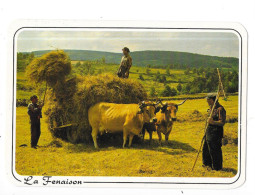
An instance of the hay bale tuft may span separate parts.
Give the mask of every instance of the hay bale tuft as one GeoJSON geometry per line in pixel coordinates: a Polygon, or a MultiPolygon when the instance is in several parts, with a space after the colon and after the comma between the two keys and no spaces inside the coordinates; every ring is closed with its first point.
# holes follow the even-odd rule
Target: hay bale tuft
{"type": "Polygon", "coordinates": [[[64,51],[60,50],[56,50],[45,54],[40,57],[33,59],[31,63],[27,66],[26,71],[26,75],[31,82],[35,82],[37,84],[46,81],[49,86],[52,87],[58,82],[56,81],[61,81],[65,80],[65,76],[71,73],[71,62],[68,56],[64,51]]]}

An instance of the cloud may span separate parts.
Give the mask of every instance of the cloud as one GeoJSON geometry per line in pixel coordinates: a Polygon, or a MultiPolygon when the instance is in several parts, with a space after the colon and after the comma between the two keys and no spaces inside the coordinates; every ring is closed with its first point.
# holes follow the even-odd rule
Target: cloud
{"type": "Polygon", "coordinates": [[[52,47],[63,49],[78,49],[91,50],[115,52],[121,52],[121,49],[125,46],[129,47],[131,51],[154,50],[179,51],[195,53],[218,56],[225,56],[238,57],[239,53],[239,41],[236,35],[230,32],[180,32],[158,31],[150,31],[138,30],[134,31],[106,30],[102,31],[80,30],[71,31],[63,30],[25,30],[20,32],[17,41],[17,47],[19,52],[24,51],[30,51],[52,49],[52,47]]]}

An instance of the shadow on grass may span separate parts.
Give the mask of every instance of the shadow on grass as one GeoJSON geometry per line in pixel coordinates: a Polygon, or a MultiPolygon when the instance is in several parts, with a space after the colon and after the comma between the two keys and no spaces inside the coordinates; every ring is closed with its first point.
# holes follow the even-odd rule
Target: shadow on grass
{"type": "Polygon", "coordinates": [[[237,174],[237,170],[232,168],[223,168],[222,171],[225,172],[232,172],[235,176],[237,174]]]}
{"type": "MultiPolygon", "coordinates": [[[[163,152],[170,155],[175,155],[193,152],[196,152],[197,150],[193,148],[193,147],[186,143],[178,142],[180,141],[171,140],[167,143],[163,142],[161,146],[159,144],[157,140],[153,140],[151,144],[150,143],[148,139],[143,142],[135,140],[134,139],[134,143],[130,148],[126,146],[125,149],[139,150],[143,149],[144,150],[149,150],[154,151],[163,152]]],[[[105,151],[111,151],[119,149],[122,149],[122,140],[120,139],[112,139],[107,141],[105,140],[100,140],[99,138],[98,143],[100,148],[99,149],[95,149],[93,144],[71,144],[67,146],[67,149],[71,152],[76,153],[80,153],[84,152],[89,153],[105,151]]]]}
{"type": "Polygon", "coordinates": [[[193,147],[186,143],[180,142],[175,140],[171,140],[168,142],[164,142],[164,140],[160,146],[157,140],[153,140],[151,144],[150,143],[150,142],[146,140],[143,144],[139,145],[138,144],[134,144],[133,147],[135,149],[144,149],[156,151],[163,152],[170,155],[175,155],[187,153],[194,152],[198,151],[197,150],[193,148],[193,147]]]}

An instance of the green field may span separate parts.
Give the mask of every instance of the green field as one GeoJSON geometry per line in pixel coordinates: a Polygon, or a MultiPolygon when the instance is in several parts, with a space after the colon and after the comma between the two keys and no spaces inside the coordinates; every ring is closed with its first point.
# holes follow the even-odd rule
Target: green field
{"type": "MultiPolygon", "coordinates": [[[[183,84],[185,84],[192,81],[197,75],[191,72],[188,75],[184,74],[184,70],[170,70],[170,76],[167,76],[166,73],[166,69],[154,68],[149,68],[150,70],[150,74],[146,74],[146,67],[143,67],[133,66],[130,71],[130,79],[134,79],[139,81],[142,84],[149,95],[150,89],[153,85],[154,86],[158,94],[164,89],[165,85],[166,84],[172,87],[176,88],[176,87],[180,81],[183,84]],[[166,80],[165,84],[157,81],[154,81],[155,75],[159,72],[161,76],[165,75],[166,77],[166,80]],[[144,80],[140,80],[138,76],[142,73],[144,80]]],[[[32,89],[32,85],[28,83],[25,74],[25,72],[21,71],[17,73],[17,95],[16,99],[29,99],[30,96],[34,93],[39,93],[34,89],[32,89]]],[[[95,75],[99,72],[103,73],[116,74],[116,73],[118,69],[119,65],[109,64],[98,64],[94,66],[92,66],[95,75]]],[[[72,61],[73,73],[74,75],[76,70],[75,65],[78,61],[72,61]]]]}
{"type": "MultiPolygon", "coordinates": [[[[183,177],[234,177],[237,172],[238,162],[238,148],[237,144],[238,128],[238,122],[226,123],[224,131],[225,136],[224,140],[223,151],[224,169],[221,171],[210,171],[202,167],[201,159],[200,155],[195,171],[191,172],[192,165],[200,145],[200,142],[203,135],[204,120],[198,117],[197,114],[205,115],[208,107],[205,99],[198,99],[196,100],[189,100],[179,108],[177,115],[178,121],[174,123],[173,129],[170,135],[170,141],[159,146],[156,133],[153,134],[153,143],[149,146],[148,137],[146,133],[146,139],[144,144],[135,144],[130,148],[121,149],[121,145],[106,143],[100,150],[96,150],[92,145],[85,144],[72,144],[59,140],[55,140],[51,135],[47,128],[47,124],[42,119],[42,133],[39,143],[40,147],[36,150],[29,148],[30,138],[29,120],[26,107],[17,107],[16,130],[16,170],[19,175],[50,175],[55,176],[59,175],[72,176],[126,176],[183,177]],[[18,147],[23,144],[27,144],[29,147],[18,147]]],[[[227,109],[227,118],[238,118],[238,96],[230,96],[228,101],[221,101],[222,105],[227,109]]]]}

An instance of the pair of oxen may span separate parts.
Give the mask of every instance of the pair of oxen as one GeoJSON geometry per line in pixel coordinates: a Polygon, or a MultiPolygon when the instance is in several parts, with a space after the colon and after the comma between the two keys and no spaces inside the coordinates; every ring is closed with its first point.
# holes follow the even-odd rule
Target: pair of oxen
{"type": "Polygon", "coordinates": [[[145,130],[149,132],[151,142],[152,138],[152,132],[157,130],[160,145],[162,138],[161,133],[165,134],[165,140],[168,140],[169,135],[172,129],[173,123],[176,119],[176,114],[178,110],[178,106],[182,105],[186,100],[179,104],[173,103],[162,103],[161,101],[153,102],[150,101],[137,104],[120,104],[101,102],[94,105],[89,108],[88,113],[88,117],[90,125],[92,128],[92,136],[95,148],[98,148],[97,138],[98,134],[123,132],[123,149],[125,146],[129,136],[129,147],[131,146],[134,135],[139,135],[142,133],[144,140],[145,130]]]}

